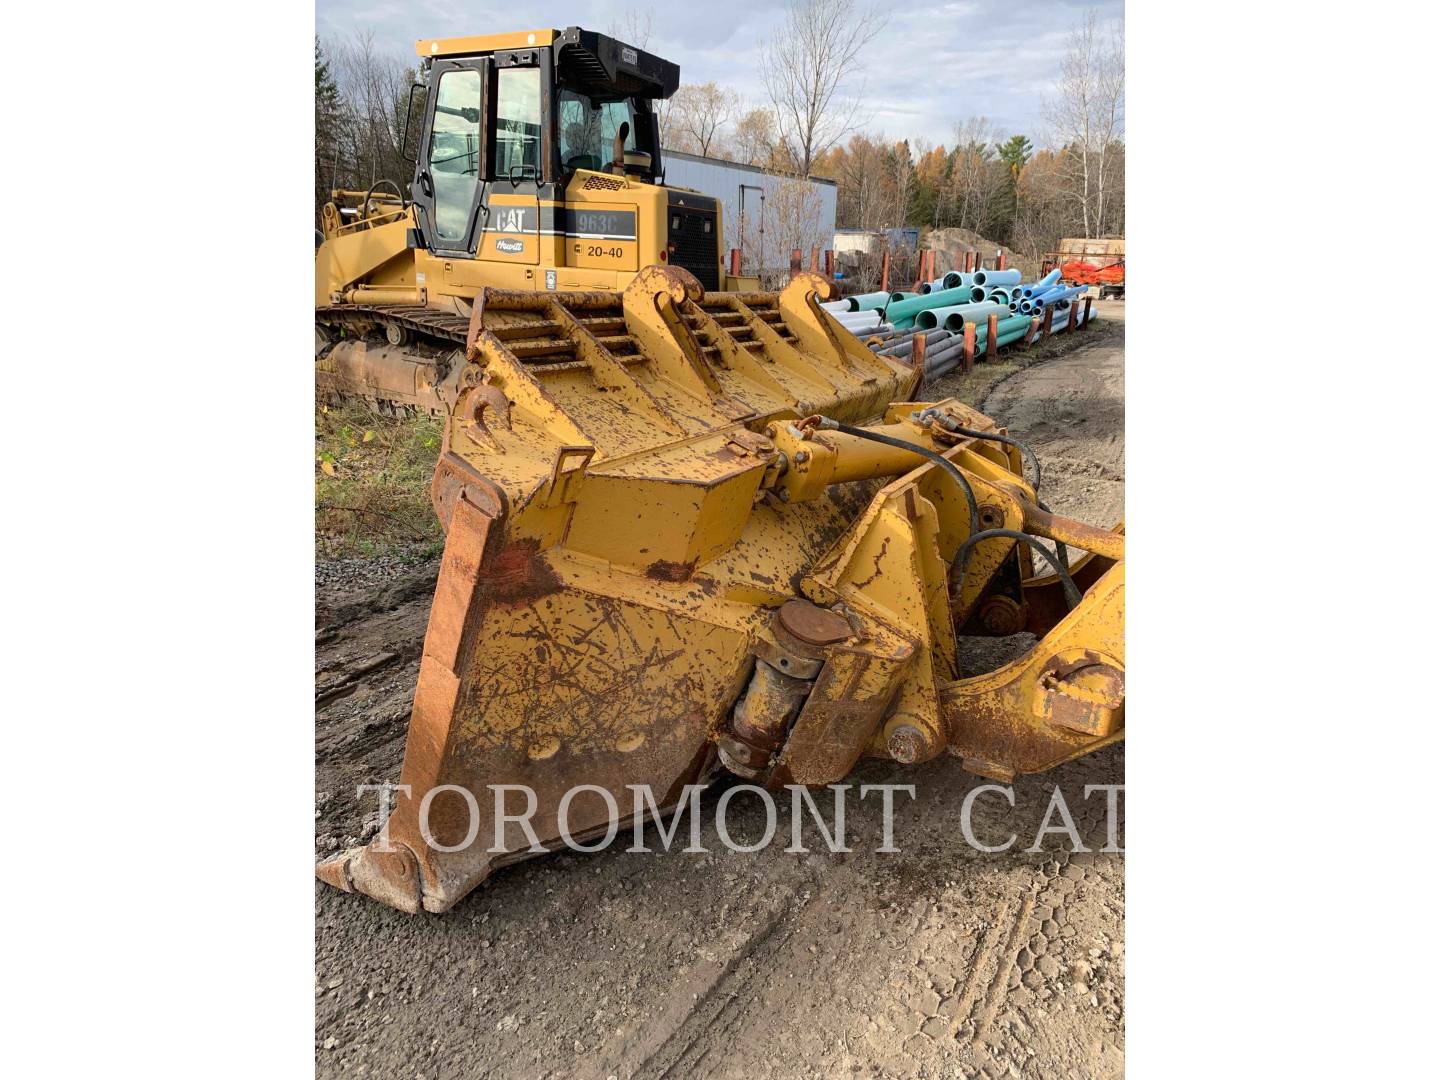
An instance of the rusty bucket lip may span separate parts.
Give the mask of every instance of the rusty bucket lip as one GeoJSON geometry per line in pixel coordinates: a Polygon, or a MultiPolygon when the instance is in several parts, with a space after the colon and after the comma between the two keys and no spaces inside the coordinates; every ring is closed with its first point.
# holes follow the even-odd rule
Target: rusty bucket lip
{"type": "Polygon", "coordinates": [[[852,629],[846,619],[837,613],[801,599],[791,599],[781,606],[777,615],[781,624],[787,632],[805,644],[820,646],[837,644],[852,636],[852,629]]]}

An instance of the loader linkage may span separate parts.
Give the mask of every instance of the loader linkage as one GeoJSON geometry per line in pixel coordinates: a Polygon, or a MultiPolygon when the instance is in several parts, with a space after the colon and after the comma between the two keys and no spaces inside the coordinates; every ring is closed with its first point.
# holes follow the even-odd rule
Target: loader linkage
{"type": "MultiPolygon", "coordinates": [[[[1046,512],[1025,475],[1020,452],[988,418],[956,401],[910,402],[918,372],[868,350],[817,307],[834,287],[818,275],[800,274],[779,294],[705,294],[685,270],[655,266],[642,271],[622,293],[481,292],[431,493],[447,539],[420,668],[400,785],[406,785],[380,838],[319,865],[321,879],[407,911],[446,911],[497,867],[536,850],[523,828],[493,819],[493,785],[526,784],[537,795],[532,824],[541,849],[557,846],[559,800],[575,785],[599,785],[629,807],[628,785],[650,785],[659,806],[673,806],[685,784],[702,783],[722,767],[763,786],[834,784],[865,755],[916,764],[950,752],[975,774],[1001,779],[1048,769],[1124,737],[1124,536],[1046,512]],[[1034,633],[1034,647],[985,675],[961,677],[966,638],[1034,633]],[[1043,537],[1090,553],[1058,573],[1038,575],[1030,537],[1043,537]]],[[[569,829],[577,837],[610,824],[599,798],[569,807],[569,829]]]]}

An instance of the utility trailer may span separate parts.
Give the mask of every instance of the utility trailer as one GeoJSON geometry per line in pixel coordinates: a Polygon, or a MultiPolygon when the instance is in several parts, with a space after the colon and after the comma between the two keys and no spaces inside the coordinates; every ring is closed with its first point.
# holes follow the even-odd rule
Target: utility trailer
{"type": "Polygon", "coordinates": [[[1061,240],[1058,250],[1046,253],[1042,268],[1042,275],[1058,267],[1061,271],[1061,282],[1067,285],[1087,285],[1097,288],[1100,299],[1123,298],[1125,289],[1125,242],[1123,237],[1104,237],[1100,238],[1066,238],[1061,240]]]}

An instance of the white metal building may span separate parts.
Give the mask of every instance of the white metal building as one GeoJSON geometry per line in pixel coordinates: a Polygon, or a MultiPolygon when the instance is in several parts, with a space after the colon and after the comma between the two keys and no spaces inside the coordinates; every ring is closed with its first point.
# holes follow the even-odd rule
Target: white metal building
{"type": "Polygon", "coordinates": [[[830,249],[835,235],[837,190],[835,181],[809,176],[800,192],[790,178],[753,166],[710,157],[703,157],[661,148],[664,178],[667,185],[692,189],[718,199],[723,205],[722,251],[728,266],[728,251],[734,247],[742,250],[742,271],[747,274],[788,268],[792,248],[801,248],[807,268],[811,248],[830,249]]]}

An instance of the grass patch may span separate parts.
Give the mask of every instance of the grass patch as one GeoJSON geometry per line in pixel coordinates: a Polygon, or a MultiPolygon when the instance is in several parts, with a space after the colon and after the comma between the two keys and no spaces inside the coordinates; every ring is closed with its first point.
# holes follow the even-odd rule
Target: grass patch
{"type": "Polygon", "coordinates": [[[316,411],[315,489],[316,558],[370,558],[395,555],[432,556],[442,551],[444,538],[430,501],[429,489],[441,445],[442,421],[427,417],[397,418],[375,415],[360,405],[351,403],[333,407],[322,406],[316,411]]]}

